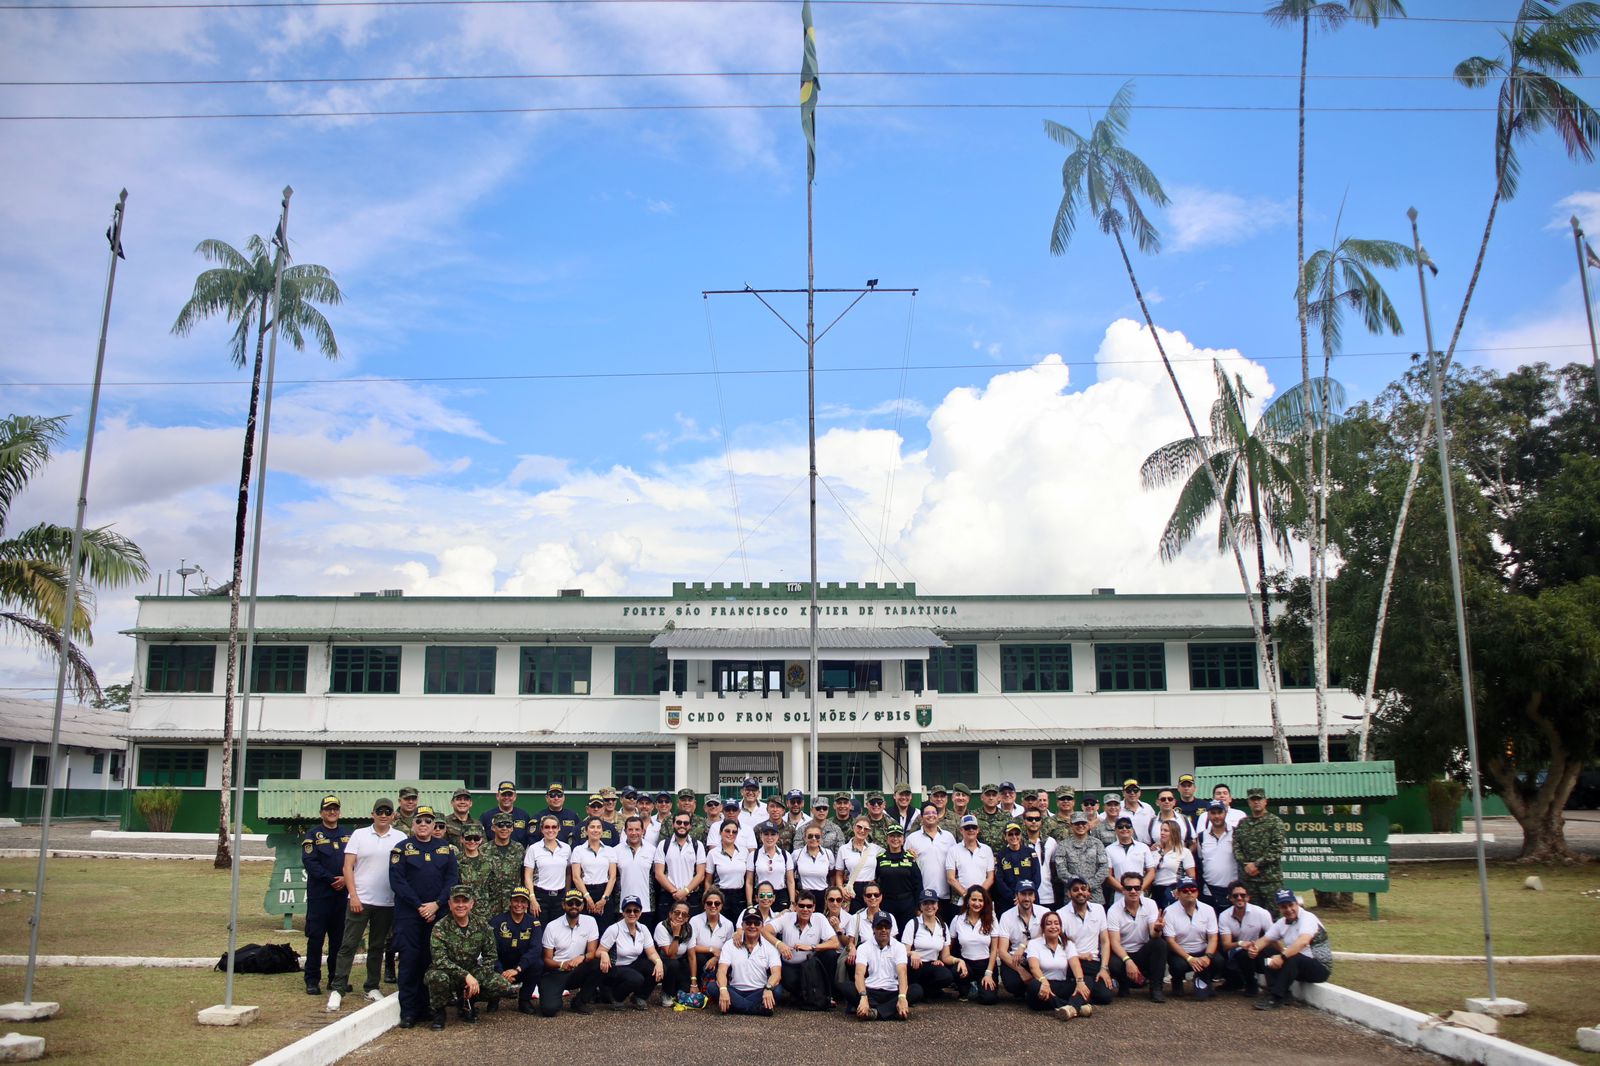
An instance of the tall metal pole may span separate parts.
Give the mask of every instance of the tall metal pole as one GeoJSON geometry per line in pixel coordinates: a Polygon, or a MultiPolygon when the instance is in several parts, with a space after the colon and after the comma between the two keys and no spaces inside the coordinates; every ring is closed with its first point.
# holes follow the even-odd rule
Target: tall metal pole
{"type": "Polygon", "coordinates": [[[1590,340],[1592,368],[1594,377],[1597,401],[1600,401],[1600,345],[1597,345],[1596,333],[1588,274],[1588,264],[1584,234],[1577,216],[1573,215],[1570,220],[1573,228],[1580,277],[1585,306],[1585,316],[1590,340]]]}
{"type": "Polygon", "coordinates": [[[813,185],[808,179],[807,190],[807,324],[808,400],[810,597],[809,602],[809,711],[810,753],[809,781],[813,797],[819,792],[818,713],[817,703],[818,679],[818,560],[817,535],[817,457],[815,415],[815,356],[813,206],[813,185]]]}
{"type": "Polygon", "coordinates": [[[276,352],[281,311],[281,283],[284,265],[287,258],[287,223],[292,186],[283,189],[282,212],[274,240],[276,246],[272,313],[262,414],[260,447],[256,457],[256,488],[251,539],[251,556],[244,658],[240,691],[239,741],[236,748],[234,782],[234,838],[232,851],[229,935],[224,1006],[233,1007],[234,955],[237,944],[243,817],[244,767],[246,763],[249,726],[250,684],[253,662],[262,526],[268,462],[268,451],[276,352]]]}
{"type": "Polygon", "coordinates": [[[1433,343],[1424,269],[1426,260],[1420,244],[1416,208],[1407,211],[1411,224],[1416,255],[1432,391],[1432,411],[1436,435],[1448,544],[1461,676],[1474,819],[1489,999],[1497,998],[1483,823],[1482,800],[1474,707],[1472,674],[1465,614],[1461,570],[1448,451],[1448,436],[1442,413],[1442,376],[1433,343]]]}
{"type": "Polygon", "coordinates": [[[30,918],[29,951],[25,974],[23,1003],[31,1006],[37,960],[57,765],[60,753],[60,740],[72,626],[77,604],[77,591],[81,573],[82,540],[93,447],[117,263],[122,254],[121,238],[127,193],[123,188],[113,209],[113,217],[107,236],[110,245],[108,272],[87,425],[74,529],[70,543],[69,578],[59,630],[59,662],[45,790],[41,815],[41,834],[32,913],[30,918]]]}

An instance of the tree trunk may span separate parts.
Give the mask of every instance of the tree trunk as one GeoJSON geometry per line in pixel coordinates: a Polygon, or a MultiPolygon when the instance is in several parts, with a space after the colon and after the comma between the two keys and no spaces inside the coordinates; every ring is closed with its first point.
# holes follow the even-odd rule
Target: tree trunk
{"type": "Polygon", "coordinates": [[[239,623],[240,593],[246,537],[249,483],[251,479],[266,326],[267,304],[262,300],[259,315],[258,338],[249,399],[236,513],[232,577],[230,592],[229,634],[225,678],[224,713],[218,839],[214,866],[218,869],[231,867],[232,859],[230,836],[232,817],[232,791],[234,768],[233,738],[239,658],[239,623]]]}
{"type": "MultiPolygon", "coordinates": [[[[1365,758],[1368,745],[1375,682],[1390,593],[1412,498],[1433,430],[1431,405],[1425,411],[1414,450],[1381,588],[1379,610],[1370,654],[1366,688],[1363,703],[1360,748],[1361,757],[1365,758]]],[[[1500,173],[1502,168],[1500,152],[1497,146],[1496,161],[1496,185],[1477,256],[1448,347],[1441,361],[1439,371],[1441,378],[1447,370],[1460,337],[1486,254],[1499,203],[1502,199],[1500,173]]]]}
{"type": "MultiPolygon", "coordinates": [[[[1222,513],[1223,523],[1240,578],[1256,641],[1259,661],[1271,665],[1273,660],[1266,632],[1252,596],[1252,583],[1240,544],[1235,515],[1228,509],[1227,498],[1213,468],[1204,441],[1171,363],[1165,351],[1138,282],[1120,230],[1113,228],[1112,232],[1142,314],[1191,432],[1201,468],[1205,470],[1222,513]]],[[[1269,668],[1267,677],[1270,715],[1275,753],[1279,762],[1291,762],[1280,714],[1277,679],[1269,668]]],[[[1263,593],[1261,606],[1264,611],[1268,605],[1263,593]]]]}
{"type": "Polygon", "coordinates": [[[1551,745],[1550,766],[1544,782],[1531,796],[1519,791],[1515,766],[1506,762],[1502,757],[1492,757],[1486,761],[1484,769],[1523,831],[1524,841],[1517,861],[1532,863],[1576,863],[1584,860],[1567,844],[1564,832],[1564,808],[1583,768],[1581,760],[1572,758],[1549,721],[1534,710],[1528,716],[1540,725],[1551,745]]]}

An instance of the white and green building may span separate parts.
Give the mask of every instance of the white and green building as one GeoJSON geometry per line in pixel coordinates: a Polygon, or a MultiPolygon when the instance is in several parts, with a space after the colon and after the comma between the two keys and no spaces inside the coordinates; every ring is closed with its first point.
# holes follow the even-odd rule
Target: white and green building
{"type": "MultiPolygon", "coordinates": [[[[1197,768],[1272,760],[1269,706],[1243,596],[1226,594],[929,596],[909,584],[829,584],[819,589],[819,669],[809,676],[809,593],[805,584],[676,584],[668,597],[595,597],[572,592],[550,597],[274,596],[258,601],[256,661],[251,665],[246,789],[263,778],[461,780],[490,803],[496,782],[514,779],[534,810],[552,780],[580,793],[607,785],[725,791],[750,774],[775,787],[863,792],[907,780],[920,795],[931,785],[1009,780],[1021,787],[1111,788],[1130,775],[1157,786],[1197,768]],[[818,778],[810,782],[810,687],[818,687],[818,778]]],[[[142,597],[130,727],[132,788],[173,785],[186,792],[178,827],[205,828],[216,824],[228,609],[222,597],[142,597]]],[[[1280,710],[1292,740],[1314,752],[1315,704],[1304,678],[1285,678],[1280,710]]],[[[1329,696],[1333,732],[1348,732],[1359,701],[1337,690],[1329,696]]]]}

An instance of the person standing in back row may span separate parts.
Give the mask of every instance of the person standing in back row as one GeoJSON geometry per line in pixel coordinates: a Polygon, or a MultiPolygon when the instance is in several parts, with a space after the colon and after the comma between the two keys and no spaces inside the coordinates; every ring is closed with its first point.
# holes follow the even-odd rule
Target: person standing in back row
{"type": "Polygon", "coordinates": [[[307,878],[307,906],[305,927],[307,940],[307,951],[304,967],[306,995],[319,995],[324,941],[328,946],[330,989],[335,984],[334,973],[338,953],[342,943],[348,897],[344,868],[345,850],[350,838],[350,831],[339,827],[341,805],[338,796],[327,795],[321,800],[320,822],[307,831],[302,843],[302,859],[307,878]]]}
{"type": "Polygon", "coordinates": [[[460,881],[455,847],[441,836],[435,836],[436,815],[430,806],[420,806],[415,814],[412,835],[390,852],[389,878],[396,902],[395,940],[399,953],[400,1028],[409,1028],[432,1014],[424,978],[431,961],[429,937],[436,922],[448,913],[449,893],[460,881]]]}
{"type": "Polygon", "coordinates": [[[346,846],[344,861],[344,877],[348,895],[348,908],[336,967],[330,967],[330,994],[328,1010],[337,1010],[339,997],[350,992],[349,979],[355,953],[366,935],[368,947],[364,990],[367,1000],[381,1001],[381,959],[393,927],[394,897],[388,877],[390,852],[406,838],[393,824],[395,810],[393,802],[387,798],[378,798],[373,805],[371,825],[358,828],[352,832],[346,846]]]}
{"type": "Polygon", "coordinates": [[[1240,878],[1249,890],[1252,902],[1266,910],[1276,919],[1278,915],[1275,895],[1282,887],[1280,860],[1287,836],[1286,823],[1269,811],[1266,791],[1259,786],[1247,790],[1247,800],[1251,813],[1234,828],[1234,855],[1239,865],[1240,878]]]}

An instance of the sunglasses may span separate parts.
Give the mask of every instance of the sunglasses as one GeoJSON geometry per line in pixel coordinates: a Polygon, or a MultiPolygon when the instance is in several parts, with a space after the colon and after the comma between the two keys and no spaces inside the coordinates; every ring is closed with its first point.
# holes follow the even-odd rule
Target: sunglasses
{"type": "Polygon", "coordinates": [[[1138,893],[1142,892],[1142,887],[1135,885],[1127,885],[1129,886],[1124,886],[1123,891],[1127,893],[1138,893]]]}
{"type": "Polygon", "coordinates": [[[863,894],[865,899],[876,899],[881,898],[881,893],[872,892],[868,892],[863,894]]]}
{"type": "Polygon", "coordinates": [[[796,909],[815,909],[815,904],[808,901],[796,903],[796,909]]]}
{"type": "Polygon", "coordinates": [[[808,835],[805,839],[812,841],[820,841],[821,837],[818,835],[808,835]]]}
{"type": "Polygon", "coordinates": [[[766,899],[770,900],[775,898],[775,893],[762,893],[757,895],[759,899],[766,899]]]}
{"type": "Polygon", "coordinates": [[[392,807],[378,807],[373,810],[373,815],[391,815],[395,812],[392,807]]]}
{"type": "Polygon", "coordinates": [[[704,906],[709,907],[720,907],[723,905],[723,901],[716,899],[712,899],[704,901],[704,906]]]}
{"type": "Polygon", "coordinates": [[[1043,820],[1039,817],[1027,817],[1023,820],[1028,823],[1038,823],[1043,820]]]}
{"type": "Polygon", "coordinates": [[[564,902],[564,907],[580,907],[583,905],[581,900],[569,900],[564,902]]]}
{"type": "Polygon", "coordinates": [[[1239,900],[1248,900],[1249,898],[1248,893],[1234,893],[1229,896],[1230,899],[1239,900]]]}

